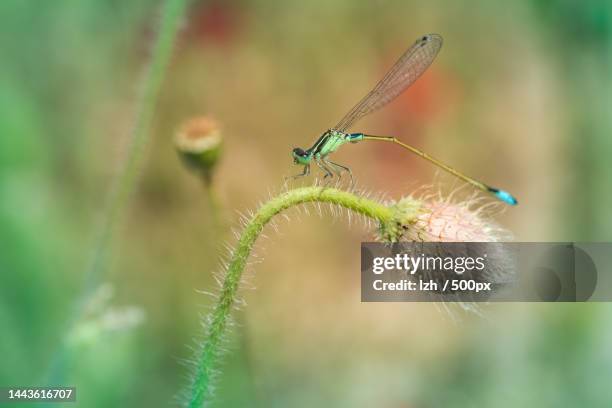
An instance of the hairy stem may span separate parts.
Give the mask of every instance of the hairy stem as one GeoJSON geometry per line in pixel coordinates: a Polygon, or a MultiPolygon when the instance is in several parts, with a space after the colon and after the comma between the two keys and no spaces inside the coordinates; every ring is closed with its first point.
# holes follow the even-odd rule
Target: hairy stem
{"type": "Polygon", "coordinates": [[[189,408],[198,408],[209,401],[214,372],[215,372],[219,355],[219,349],[227,328],[229,318],[236,299],[241,277],[254,244],[264,227],[274,216],[291,207],[306,203],[318,202],[331,204],[342,207],[363,215],[379,222],[382,230],[389,229],[388,226],[397,224],[406,225],[413,221],[418,212],[418,206],[414,205],[400,207],[396,205],[386,206],[378,202],[361,197],[352,193],[332,188],[316,187],[305,187],[288,191],[272,199],[263,205],[247,224],[238,242],[229,264],[218,301],[209,318],[206,337],[196,363],[196,370],[192,385],[189,408]]]}
{"type": "MultiPolygon", "coordinates": [[[[150,127],[157,99],[171,55],[177,32],[184,15],[188,0],[166,0],[163,5],[158,32],[141,86],[134,123],[130,136],[130,142],[122,168],[115,179],[109,196],[106,210],[102,220],[88,265],[85,271],[83,285],[79,296],[75,304],[64,333],[68,333],[78,320],[82,309],[90,297],[92,292],[100,282],[109,246],[115,229],[129,201],[130,196],[137,182],[144,148],[149,140],[150,127]]],[[[48,377],[48,383],[61,383],[67,357],[67,351],[63,343],[52,359],[48,377]]]]}

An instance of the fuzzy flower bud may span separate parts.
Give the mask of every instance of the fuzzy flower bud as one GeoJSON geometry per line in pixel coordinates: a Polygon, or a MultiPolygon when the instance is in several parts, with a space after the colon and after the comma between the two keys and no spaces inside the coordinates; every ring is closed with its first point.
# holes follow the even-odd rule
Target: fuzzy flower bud
{"type": "Polygon", "coordinates": [[[461,242],[491,242],[498,241],[504,238],[507,234],[495,224],[481,215],[478,210],[473,208],[467,203],[454,203],[442,201],[435,201],[423,203],[422,211],[414,225],[414,229],[418,236],[418,241],[461,242]]]}
{"type": "Polygon", "coordinates": [[[403,198],[394,205],[395,215],[392,222],[381,225],[380,234],[381,239],[388,242],[405,241],[434,242],[495,242],[511,238],[508,233],[482,215],[480,210],[473,207],[470,202],[456,203],[441,200],[427,201],[418,201],[412,198],[403,198]]]}

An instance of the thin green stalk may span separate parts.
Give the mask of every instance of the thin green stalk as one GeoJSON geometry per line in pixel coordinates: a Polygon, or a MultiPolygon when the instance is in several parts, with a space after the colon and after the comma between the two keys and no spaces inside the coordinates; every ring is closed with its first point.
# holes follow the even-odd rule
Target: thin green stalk
{"type": "Polygon", "coordinates": [[[162,10],[158,36],[152,50],[151,59],[144,77],[138,103],[138,109],[131,135],[126,159],[111,192],[109,203],[98,240],[96,244],[93,258],[88,269],[85,283],[86,293],[94,288],[98,282],[103,259],[112,237],[113,232],[118,223],[127,205],[138,178],[144,149],[150,137],[150,127],[158,96],[171,55],[177,33],[185,12],[188,0],[165,0],[162,10]]]}
{"type": "Polygon", "coordinates": [[[212,221],[212,228],[215,235],[222,236],[224,235],[226,228],[222,208],[216,195],[212,187],[212,183],[206,183],[205,187],[205,193],[208,204],[210,218],[212,221]]]}
{"type": "Polygon", "coordinates": [[[397,205],[386,206],[378,202],[358,196],[352,193],[333,188],[317,187],[305,187],[288,191],[272,199],[263,205],[247,224],[238,242],[229,264],[218,301],[209,319],[206,337],[196,363],[196,371],[192,384],[190,401],[187,405],[191,408],[199,408],[205,403],[209,403],[214,373],[217,367],[220,346],[226,331],[232,308],[235,303],[243,271],[255,242],[265,226],[274,216],[291,207],[313,202],[328,203],[345,208],[379,222],[382,235],[386,236],[390,231],[394,231],[395,238],[399,235],[398,227],[405,227],[414,221],[419,211],[419,205],[412,200],[400,201],[397,205]]]}
{"type": "MultiPolygon", "coordinates": [[[[97,236],[89,263],[85,272],[82,290],[76,302],[71,318],[67,323],[67,330],[63,332],[67,334],[79,319],[83,305],[88,301],[92,292],[100,282],[109,246],[112,240],[113,233],[129,201],[132,192],[137,182],[144,149],[150,137],[150,127],[160,89],[170,60],[175,39],[187,7],[188,0],[166,0],[162,8],[158,34],[151,53],[150,61],[147,66],[137,104],[137,110],[125,161],[112,187],[104,217],[97,236]]],[[[50,382],[61,383],[67,355],[63,343],[51,362],[50,377],[50,382]]]]}

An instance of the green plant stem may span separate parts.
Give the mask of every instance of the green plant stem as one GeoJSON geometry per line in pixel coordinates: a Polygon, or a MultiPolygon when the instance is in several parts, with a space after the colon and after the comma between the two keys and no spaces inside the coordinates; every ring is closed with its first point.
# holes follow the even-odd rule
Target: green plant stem
{"type": "Polygon", "coordinates": [[[217,196],[214,191],[212,183],[204,183],[204,188],[210,216],[212,229],[215,235],[220,236],[224,236],[226,228],[225,222],[223,214],[222,207],[217,196]]]}
{"type": "MultiPolygon", "coordinates": [[[[151,52],[151,57],[142,82],[142,86],[137,105],[137,111],[130,137],[130,142],[127,152],[127,156],[118,175],[113,184],[104,216],[93,247],[93,251],[84,275],[83,285],[64,333],[68,333],[79,320],[82,309],[101,280],[107,254],[114,232],[129,201],[132,192],[137,182],[144,149],[150,137],[150,128],[157,100],[170,59],[175,39],[185,12],[188,0],[166,0],[163,5],[157,37],[151,52]]],[[[56,383],[62,381],[62,372],[65,368],[66,351],[63,344],[52,359],[49,377],[49,382],[56,383]]]]}
{"type": "Polygon", "coordinates": [[[86,276],[85,293],[94,289],[99,282],[99,277],[106,251],[112,238],[113,232],[121,217],[127,205],[138,179],[144,149],[150,137],[150,128],[157,100],[170,59],[177,32],[184,14],[188,0],[166,0],[163,6],[158,35],[151,53],[151,59],[142,82],[142,87],[138,102],[138,109],[131,135],[126,159],[111,192],[109,202],[99,238],[96,243],[94,255],[86,276]]]}
{"type": "Polygon", "coordinates": [[[206,337],[196,363],[196,370],[191,389],[191,397],[188,407],[193,408],[198,408],[209,401],[213,377],[217,364],[220,346],[226,331],[229,317],[236,298],[243,271],[255,242],[265,226],[274,216],[291,207],[313,202],[328,203],[345,208],[375,220],[382,226],[400,222],[404,224],[413,220],[418,211],[416,206],[412,206],[408,213],[399,211],[396,206],[387,207],[375,201],[363,198],[352,193],[332,188],[316,187],[305,187],[288,191],[272,199],[263,205],[247,224],[238,242],[229,264],[218,301],[208,322],[206,337]]]}

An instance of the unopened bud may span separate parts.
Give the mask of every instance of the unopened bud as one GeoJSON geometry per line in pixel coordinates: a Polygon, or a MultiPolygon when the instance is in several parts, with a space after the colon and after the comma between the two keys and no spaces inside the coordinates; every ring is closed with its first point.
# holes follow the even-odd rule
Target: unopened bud
{"type": "Polygon", "coordinates": [[[186,166],[201,175],[206,184],[210,184],[215,167],[221,155],[222,142],[222,138],[218,122],[209,117],[196,117],[185,122],[179,129],[175,138],[175,145],[180,156],[186,166]]]}

